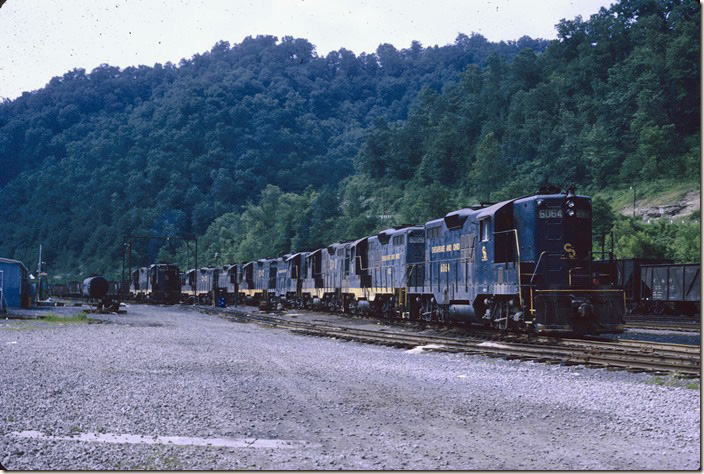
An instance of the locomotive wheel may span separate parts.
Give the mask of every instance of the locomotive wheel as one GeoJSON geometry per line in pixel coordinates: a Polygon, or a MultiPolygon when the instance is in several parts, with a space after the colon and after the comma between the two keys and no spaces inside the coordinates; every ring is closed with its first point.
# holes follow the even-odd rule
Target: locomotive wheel
{"type": "Polygon", "coordinates": [[[434,314],[436,311],[434,307],[435,306],[433,302],[429,300],[427,300],[422,303],[421,308],[420,319],[427,322],[432,322],[434,319],[434,314]]]}
{"type": "Polygon", "coordinates": [[[396,314],[393,302],[393,300],[385,300],[383,304],[383,316],[388,319],[394,319],[396,318],[396,314]]]}
{"type": "Polygon", "coordinates": [[[436,312],[435,310],[436,318],[437,322],[444,324],[446,321],[445,312],[442,308],[438,308],[436,312]]]}

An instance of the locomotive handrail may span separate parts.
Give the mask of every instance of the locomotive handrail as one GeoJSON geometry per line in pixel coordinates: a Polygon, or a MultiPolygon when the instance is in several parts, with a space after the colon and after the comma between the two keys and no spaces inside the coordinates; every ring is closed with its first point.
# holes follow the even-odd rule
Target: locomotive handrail
{"type": "MultiPolygon", "coordinates": [[[[410,287],[409,286],[410,277],[416,267],[420,267],[420,265],[425,265],[425,262],[416,262],[412,263],[406,264],[407,268],[407,271],[405,276],[406,284],[406,288],[410,287]]],[[[418,285],[418,279],[416,276],[415,281],[416,284],[413,286],[417,287],[418,285]]],[[[424,284],[424,280],[422,283],[424,284]]],[[[417,276],[417,271],[416,274],[417,276]]]]}
{"type": "MultiPolygon", "coordinates": [[[[572,271],[579,270],[585,271],[586,270],[589,277],[593,274],[592,268],[593,258],[593,252],[589,252],[587,257],[580,259],[573,259],[573,261],[577,261],[586,266],[575,267],[568,270],[568,282],[569,286],[572,286],[572,271]]],[[[564,255],[563,253],[557,252],[551,252],[543,251],[540,255],[529,284],[532,285],[535,277],[540,267],[543,255],[551,256],[555,256],[555,257],[564,255]]],[[[590,287],[592,285],[591,278],[589,282],[590,287]]],[[[547,266],[550,261],[546,258],[547,266]]],[[[613,282],[611,282],[611,283],[613,287],[613,282]]]]}
{"type": "Polygon", "coordinates": [[[520,251],[518,235],[517,229],[509,229],[504,231],[494,232],[494,235],[505,233],[513,232],[515,237],[516,259],[515,263],[517,268],[517,272],[519,297],[519,301],[522,307],[524,305],[524,301],[522,297],[521,279],[520,258],[520,251]]]}
{"type": "MultiPolygon", "coordinates": [[[[572,286],[572,272],[575,270],[584,270],[584,268],[582,267],[574,267],[568,270],[568,284],[571,288],[572,286]]],[[[591,277],[591,272],[589,272],[589,276],[591,277]]]]}
{"type": "Polygon", "coordinates": [[[540,266],[542,259],[543,255],[546,254],[546,251],[542,251],[540,255],[537,263],[535,267],[529,283],[529,285],[532,285],[533,283],[534,278],[536,275],[536,273],[540,266]]]}

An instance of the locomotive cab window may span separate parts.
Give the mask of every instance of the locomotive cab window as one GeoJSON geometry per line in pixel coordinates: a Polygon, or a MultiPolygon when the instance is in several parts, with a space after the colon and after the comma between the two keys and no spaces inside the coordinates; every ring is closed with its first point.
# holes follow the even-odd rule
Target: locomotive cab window
{"type": "Polygon", "coordinates": [[[482,242],[489,241],[490,239],[490,218],[487,218],[480,220],[480,234],[481,240],[482,242]]]}
{"type": "Polygon", "coordinates": [[[394,236],[393,239],[393,245],[396,246],[403,245],[404,236],[402,235],[398,235],[400,236],[394,236]]]}
{"type": "Polygon", "coordinates": [[[429,228],[427,230],[427,239],[436,239],[441,237],[441,229],[440,225],[435,227],[429,228]]]}

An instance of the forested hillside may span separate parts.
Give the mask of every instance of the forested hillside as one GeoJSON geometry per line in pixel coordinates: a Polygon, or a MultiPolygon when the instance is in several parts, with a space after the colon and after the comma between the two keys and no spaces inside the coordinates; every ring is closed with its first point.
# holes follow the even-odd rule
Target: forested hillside
{"type": "MultiPolygon", "coordinates": [[[[121,244],[127,232],[199,236],[203,263],[218,264],[309,249],[341,239],[353,239],[393,224],[419,223],[478,201],[493,201],[532,192],[542,183],[577,184],[578,190],[598,195],[601,191],[665,179],[699,181],[700,80],[699,5],[693,1],[626,0],[585,20],[578,18],[557,24],[558,39],[550,42],[525,38],[515,42],[490,43],[478,35],[460,35],[452,46],[425,48],[415,42],[407,50],[381,44],[375,53],[355,55],[345,49],[320,57],[305,39],[258,37],[233,46],[220,42],[211,51],[175,65],[121,69],[105,66],[88,73],[79,69],[51,81],[45,88],[0,105],[0,227],[0,255],[34,261],[38,243],[45,244],[46,259],[55,271],[111,273],[121,261],[121,244]]],[[[632,240],[619,242],[621,253],[663,254],[685,260],[698,254],[698,220],[664,228],[634,229],[612,214],[608,202],[598,201],[601,230],[622,229],[632,240]],[[653,242],[670,242],[655,249],[653,242]]],[[[141,264],[160,258],[185,263],[186,253],[174,243],[160,248],[154,241],[132,257],[141,264]]]]}
{"type": "MultiPolygon", "coordinates": [[[[0,105],[0,184],[2,190],[0,254],[32,261],[41,242],[54,269],[106,272],[121,260],[121,245],[126,233],[202,234],[215,218],[256,200],[267,183],[300,194],[306,187],[334,186],[354,172],[353,161],[369,123],[378,116],[390,121],[404,120],[421,87],[439,90],[471,64],[483,65],[492,53],[509,60],[525,48],[541,52],[547,43],[527,38],[512,43],[491,44],[480,36],[459,35],[452,46],[425,48],[416,43],[401,51],[385,43],[375,53],[356,55],[343,49],[320,57],[306,39],[265,37],[249,38],[235,46],[219,42],[210,52],[173,64],[121,69],[106,65],[88,73],[77,69],[51,81],[45,88],[0,105]]],[[[156,258],[153,247],[148,258],[156,258]]]]}
{"type": "MultiPolygon", "coordinates": [[[[212,261],[216,252],[220,261],[238,261],[316,247],[341,239],[354,239],[393,225],[420,224],[453,210],[476,203],[510,198],[535,192],[541,184],[576,185],[580,193],[595,195],[595,251],[599,248],[600,234],[614,231],[614,249],[620,257],[672,258],[682,262],[699,260],[700,224],[698,213],[685,220],[648,223],[616,216],[610,197],[636,187],[643,197],[673,188],[699,189],[700,78],[699,6],[696,2],[624,1],[591,17],[587,22],[579,18],[557,24],[558,40],[552,41],[544,52],[525,50],[510,61],[496,55],[488,57],[485,65],[469,65],[456,83],[448,83],[441,91],[426,89],[418,96],[405,122],[376,118],[355,158],[356,173],[341,184],[335,205],[331,190],[293,195],[271,186],[263,191],[260,203],[248,206],[242,214],[230,213],[215,221],[205,235],[205,257],[212,261]]],[[[611,248],[611,238],[607,235],[606,248],[611,248]]]]}

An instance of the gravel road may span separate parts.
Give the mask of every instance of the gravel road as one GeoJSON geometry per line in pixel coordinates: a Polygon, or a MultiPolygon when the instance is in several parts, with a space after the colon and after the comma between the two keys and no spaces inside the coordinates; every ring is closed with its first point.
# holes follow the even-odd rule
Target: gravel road
{"type": "MultiPolygon", "coordinates": [[[[221,469],[541,469],[700,469],[700,381],[675,381],[650,375],[492,359],[484,357],[397,349],[302,335],[235,322],[186,308],[132,305],[127,314],[95,317],[101,324],[0,320],[0,461],[7,469],[221,469]]],[[[66,315],[78,310],[64,307],[66,315]]]]}

